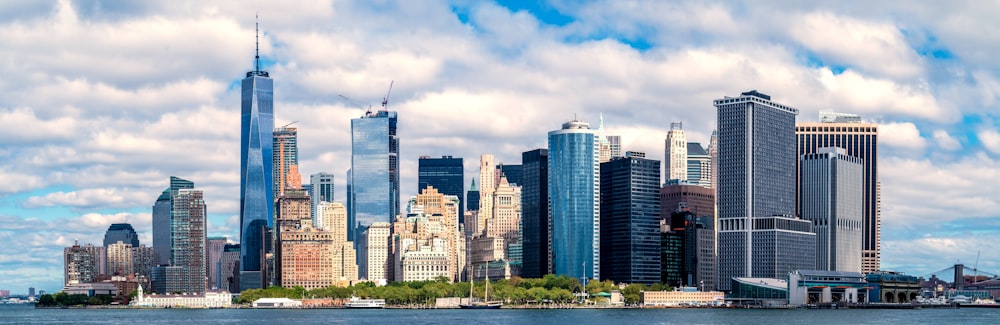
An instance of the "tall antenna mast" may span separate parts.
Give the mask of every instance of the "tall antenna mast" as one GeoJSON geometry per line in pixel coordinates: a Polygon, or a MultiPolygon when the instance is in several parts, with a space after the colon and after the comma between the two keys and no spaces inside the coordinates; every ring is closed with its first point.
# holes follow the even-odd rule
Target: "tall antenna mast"
{"type": "Polygon", "coordinates": [[[259,51],[259,15],[255,13],[255,41],[256,45],[255,58],[255,72],[259,72],[260,70],[259,51]]]}

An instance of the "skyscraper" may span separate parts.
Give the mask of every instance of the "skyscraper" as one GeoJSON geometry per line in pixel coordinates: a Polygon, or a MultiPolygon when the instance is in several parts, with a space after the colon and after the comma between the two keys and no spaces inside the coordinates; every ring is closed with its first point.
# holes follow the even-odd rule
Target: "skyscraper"
{"type": "MultiPolygon", "coordinates": [[[[480,192],[476,184],[475,178],[471,182],[470,187],[466,194],[467,200],[468,200],[467,211],[478,211],[480,204],[480,192]]],[[[465,221],[463,218],[463,224],[465,221]]]]}
{"type": "Polygon", "coordinates": [[[736,97],[728,97],[713,101],[718,110],[718,146],[719,163],[718,216],[719,288],[728,291],[732,277],[752,277],[783,278],[790,270],[815,268],[815,238],[810,222],[795,217],[795,166],[796,162],[794,125],[797,109],[771,101],[771,97],[753,90],[736,97]]]}
{"type": "Polygon", "coordinates": [[[171,176],[169,187],[165,189],[157,199],[153,207],[152,218],[153,246],[156,259],[155,265],[169,265],[171,256],[171,250],[172,240],[171,233],[172,229],[171,222],[171,212],[173,208],[172,198],[172,194],[181,189],[189,189],[194,188],[194,183],[190,181],[177,177],[171,176]]]}
{"type": "Polygon", "coordinates": [[[325,202],[330,203],[334,202],[335,187],[334,186],[334,174],[322,172],[310,175],[310,185],[312,189],[309,193],[312,201],[311,208],[311,215],[316,226],[319,227],[323,222],[323,215],[318,213],[317,208],[321,202],[325,202]]]}
{"type": "Polygon", "coordinates": [[[220,263],[225,246],[228,245],[228,237],[208,237],[206,240],[206,275],[208,278],[208,288],[223,288],[223,285],[220,283],[218,278],[220,263]]]}
{"type": "Polygon", "coordinates": [[[594,279],[600,279],[600,212],[599,141],[594,131],[590,129],[589,124],[579,120],[573,120],[563,124],[561,129],[548,132],[549,162],[548,195],[552,226],[552,253],[554,274],[594,279]]]}
{"type": "Polygon", "coordinates": [[[106,247],[119,241],[129,244],[133,247],[139,247],[139,241],[138,236],[131,224],[125,223],[115,223],[110,226],[106,232],[104,238],[104,246],[106,247]]]}
{"type": "Polygon", "coordinates": [[[717,191],[718,187],[718,159],[719,161],[718,152],[718,140],[717,131],[713,131],[710,140],[709,144],[706,150],[709,156],[710,164],[710,173],[711,177],[710,186],[713,190],[713,191],[717,191]]]}
{"type": "Polygon", "coordinates": [[[687,140],[681,122],[672,122],[670,131],[668,131],[665,141],[664,176],[664,182],[677,181],[685,181],[688,179],[687,172],[687,140]]]}
{"type": "Polygon", "coordinates": [[[366,279],[377,284],[383,284],[393,277],[392,271],[393,267],[391,262],[390,245],[392,230],[392,224],[385,222],[376,222],[369,226],[364,232],[364,238],[367,242],[364,246],[366,249],[365,253],[367,263],[365,267],[366,279]]]}
{"type": "Polygon", "coordinates": [[[290,175],[289,173],[292,166],[298,166],[297,128],[286,127],[275,128],[272,133],[272,163],[273,169],[272,174],[274,178],[273,185],[273,196],[278,197],[284,193],[288,186],[290,175]]]}
{"type": "Polygon", "coordinates": [[[134,270],[132,252],[133,252],[131,243],[127,243],[120,240],[116,242],[105,246],[106,258],[106,269],[109,275],[120,275],[122,276],[132,274],[134,270]]]}
{"type": "Polygon", "coordinates": [[[523,171],[521,196],[522,202],[522,231],[523,257],[522,276],[526,278],[539,278],[552,272],[551,267],[551,251],[550,230],[551,226],[548,212],[549,208],[548,193],[548,149],[536,149],[522,153],[522,173],[523,171]]]}
{"type": "Polygon", "coordinates": [[[817,149],[815,153],[803,154],[800,159],[800,170],[801,174],[799,190],[802,218],[811,221],[817,236],[817,269],[829,271],[862,272],[862,257],[863,203],[864,193],[863,189],[864,177],[863,161],[859,158],[847,155],[843,148],[826,147],[817,149]]]}
{"type": "Polygon", "coordinates": [[[494,198],[497,182],[497,170],[493,154],[481,154],[479,177],[480,183],[479,200],[479,204],[476,227],[472,229],[472,233],[477,234],[481,233],[483,229],[486,225],[486,221],[492,218],[493,210],[494,198]]]}
{"type": "Polygon", "coordinates": [[[269,76],[269,72],[261,70],[259,53],[259,49],[254,61],[254,70],[247,72],[242,84],[241,108],[242,112],[240,176],[240,199],[241,289],[260,288],[264,286],[263,274],[264,266],[265,232],[273,225],[274,201],[272,134],[274,128],[273,105],[273,81],[269,76]]]}
{"type": "Polygon", "coordinates": [[[621,143],[621,137],[618,135],[609,135],[605,137],[608,139],[610,159],[611,158],[623,157],[621,143]]]}
{"type": "Polygon", "coordinates": [[[206,207],[201,190],[191,189],[181,189],[173,196],[172,227],[171,236],[173,242],[171,252],[171,267],[178,268],[179,273],[177,279],[172,279],[168,269],[167,292],[201,293],[206,291],[206,207]]]}
{"type": "Polygon", "coordinates": [[[498,180],[501,175],[507,178],[507,181],[512,185],[520,186],[522,181],[522,165],[506,164],[501,163],[497,165],[497,167],[499,173],[497,174],[498,180]]]}
{"type": "MultiPolygon", "coordinates": [[[[878,173],[878,127],[877,123],[863,122],[860,116],[849,114],[825,112],[820,112],[820,122],[805,122],[796,124],[796,131],[799,156],[812,153],[816,153],[818,148],[826,146],[844,148],[848,155],[860,158],[863,164],[864,179],[863,188],[863,206],[862,273],[872,273],[880,270],[880,195],[878,173]]],[[[799,166],[798,179],[802,180],[801,166],[799,166]]],[[[802,214],[802,202],[798,206],[798,213],[802,214]]]]}
{"type": "Polygon", "coordinates": [[[350,226],[348,236],[353,240],[357,233],[375,222],[391,222],[399,212],[399,164],[398,160],[399,142],[396,131],[397,127],[397,112],[381,110],[376,112],[367,112],[363,117],[351,119],[352,143],[351,172],[348,181],[351,185],[348,193],[349,221],[350,226]]]}
{"type": "Polygon", "coordinates": [[[687,145],[687,182],[693,184],[704,187],[709,188],[711,187],[711,181],[712,177],[711,172],[711,160],[710,156],[701,145],[700,143],[690,142],[687,145]]]}
{"type": "Polygon", "coordinates": [[[660,282],[660,200],[659,196],[660,172],[660,161],[631,156],[614,158],[600,165],[600,209],[601,221],[600,228],[601,272],[602,280],[611,280],[616,283],[639,283],[650,284],[660,282]]]}
{"type": "MultiPolygon", "coordinates": [[[[421,156],[418,161],[418,193],[429,186],[436,188],[441,193],[445,195],[453,195],[459,198],[464,197],[464,169],[463,158],[455,158],[451,156],[443,156],[440,158],[433,158],[426,156],[421,156]]],[[[464,223],[465,200],[460,200],[459,204],[458,219],[458,223],[464,223]]]]}
{"type": "Polygon", "coordinates": [[[105,267],[105,247],[101,246],[94,246],[90,244],[82,245],[76,243],[69,247],[64,248],[64,284],[88,283],[93,282],[102,272],[105,267]]]}

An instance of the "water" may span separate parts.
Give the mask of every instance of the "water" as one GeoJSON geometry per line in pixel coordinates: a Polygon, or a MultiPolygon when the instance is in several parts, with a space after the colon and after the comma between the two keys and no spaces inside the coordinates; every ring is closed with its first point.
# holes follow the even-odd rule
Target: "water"
{"type": "Polygon", "coordinates": [[[77,309],[34,309],[29,306],[0,306],[0,324],[175,324],[379,324],[402,325],[427,324],[607,324],[617,325],[640,324],[813,324],[1000,324],[1000,309],[970,309],[874,310],[804,310],[688,309],[602,310],[586,309],[564,310],[424,310],[348,310],[340,309],[306,310],[222,309],[207,310],[155,309],[132,310],[126,309],[83,310],[77,309]]]}

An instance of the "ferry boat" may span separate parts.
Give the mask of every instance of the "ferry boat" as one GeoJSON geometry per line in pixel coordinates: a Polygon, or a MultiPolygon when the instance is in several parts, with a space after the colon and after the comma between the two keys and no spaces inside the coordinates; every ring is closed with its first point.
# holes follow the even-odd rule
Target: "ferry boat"
{"type": "Polygon", "coordinates": [[[385,307],[385,299],[365,299],[351,296],[349,300],[345,305],[346,308],[369,309],[381,309],[385,307]]]}

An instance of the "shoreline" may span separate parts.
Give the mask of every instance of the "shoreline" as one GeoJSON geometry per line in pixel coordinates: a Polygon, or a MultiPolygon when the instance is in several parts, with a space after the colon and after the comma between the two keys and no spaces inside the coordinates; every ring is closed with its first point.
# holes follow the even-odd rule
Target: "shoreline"
{"type": "MultiPolygon", "coordinates": [[[[918,309],[952,309],[975,308],[1000,308],[1000,305],[942,305],[920,304],[895,304],[873,303],[871,304],[853,304],[844,306],[832,305],[780,306],[592,306],[563,304],[546,306],[538,305],[517,305],[503,306],[500,310],[554,310],[577,309],[598,309],[619,310],[630,309],[637,310],[648,309],[652,310],[673,309],[918,309]]],[[[341,306],[306,306],[294,308],[265,308],[242,305],[237,305],[221,308],[193,307],[160,307],[117,305],[50,306],[37,306],[33,309],[96,309],[100,310],[113,309],[241,309],[255,309],[259,310],[276,309],[300,309],[304,310],[325,309],[354,309],[341,306]]],[[[410,310],[461,309],[456,306],[448,306],[442,307],[423,305],[396,305],[387,307],[383,309],[410,310]]]]}

